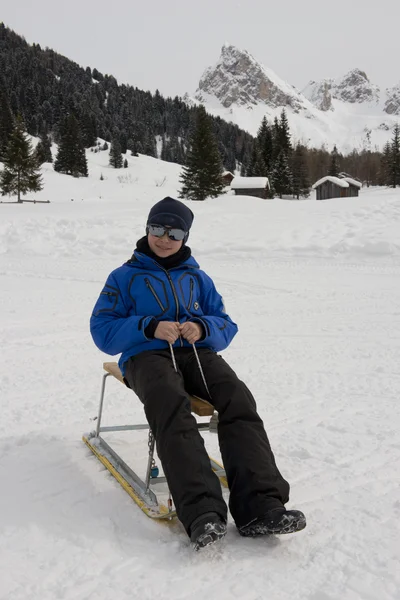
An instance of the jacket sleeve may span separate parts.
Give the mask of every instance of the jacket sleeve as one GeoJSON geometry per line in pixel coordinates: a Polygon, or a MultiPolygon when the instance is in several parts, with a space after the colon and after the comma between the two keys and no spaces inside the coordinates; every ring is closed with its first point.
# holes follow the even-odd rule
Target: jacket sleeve
{"type": "Polygon", "coordinates": [[[225,311],[222,297],[217,291],[212,280],[208,275],[204,274],[204,287],[202,297],[202,310],[204,314],[200,317],[193,317],[192,321],[199,322],[203,325],[205,332],[205,337],[200,341],[207,345],[216,351],[220,351],[226,348],[231,342],[238,330],[237,326],[225,311]]]}
{"type": "Polygon", "coordinates": [[[142,343],[148,339],[145,335],[144,330],[153,317],[149,316],[129,316],[129,312],[118,284],[118,278],[114,271],[109,276],[103,289],[94,307],[90,321],[90,331],[95,344],[102,351],[111,355],[122,353],[138,343],[142,343]]]}

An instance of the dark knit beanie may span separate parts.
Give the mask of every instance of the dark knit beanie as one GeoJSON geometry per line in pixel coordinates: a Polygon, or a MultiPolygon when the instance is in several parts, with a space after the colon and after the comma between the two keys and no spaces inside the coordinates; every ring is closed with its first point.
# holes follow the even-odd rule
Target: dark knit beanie
{"type": "MultiPolygon", "coordinates": [[[[190,209],[183,203],[170,197],[167,197],[157,203],[151,208],[147,221],[147,225],[152,224],[164,225],[165,226],[182,229],[188,233],[193,223],[194,215],[190,209]]],[[[186,242],[188,236],[185,239],[186,242]]]]}

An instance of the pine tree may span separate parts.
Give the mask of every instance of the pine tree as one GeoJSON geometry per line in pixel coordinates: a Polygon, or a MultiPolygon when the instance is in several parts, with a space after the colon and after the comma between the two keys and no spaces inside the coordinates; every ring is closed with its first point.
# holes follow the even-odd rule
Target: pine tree
{"type": "Polygon", "coordinates": [[[277,155],[280,151],[284,151],[288,159],[292,150],[291,137],[289,125],[287,118],[286,112],[283,108],[281,115],[278,131],[277,129],[278,137],[277,142],[278,150],[277,155]]]}
{"type": "Polygon", "coordinates": [[[269,176],[268,181],[269,185],[267,188],[267,198],[272,199],[275,197],[276,192],[274,180],[274,170],[272,170],[269,176]]]}
{"type": "Polygon", "coordinates": [[[263,159],[262,153],[257,139],[254,141],[253,148],[249,164],[247,169],[246,176],[248,177],[261,176],[259,177],[267,176],[265,163],[263,159]]]}
{"type": "Polygon", "coordinates": [[[389,141],[384,146],[380,161],[379,178],[379,185],[384,186],[389,185],[390,175],[391,150],[391,148],[389,141]]]}
{"type": "Polygon", "coordinates": [[[281,199],[283,194],[290,194],[291,192],[292,178],[290,170],[286,153],[282,149],[277,158],[274,169],[273,176],[273,181],[276,193],[277,193],[281,199]]]}
{"type": "Polygon", "coordinates": [[[121,151],[121,147],[118,138],[115,136],[112,141],[110,150],[109,159],[109,163],[111,167],[118,168],[123,168],[123,159],[121,151]]]}
{"type": "Polygon", "coordinates": [[[121,132],[119,136],[119,140],[121,148],[121,153],[125,155],[128,149],[127,144],[127,138],[125,133],[123,132],[121,132]]]}
{"type": "Polygon", "coordinates": [[[271,130],[268,125],[266,117],[264,117],[261,124],[257,134],[257,139],[263,161],[265,166],[266,176],[270,176],[273,168],[273,138],[271,130]]]}
{"type": "Polygon", "coordinates": [[[46,162],[53,162],[51,150],[51,142],[49,136],[45,135],[42,135],[39,142],[36,147],[35,151],[35,155],[38,163],[40,165],[46,162]]]}
{"type": "Polygon", "coordinates": [[[272,129],[273,152],[273,164],[276,161],[280,152],[280,125],[277,117],[274,118],[274,123],[272,129]]]}
{"type": "Polygon", "coordinates": [[[128,139],[127,146],[128,149],[131,150],[131,156],[138,157],[138,151],[137,147],[136,136],[133,135],[132,137],[128,139]]]}
{"type": "Polygon", "coordinates": [[[232,172],[234,175],[236,168],[236,159],[234,154],[232,150],[228,149],[226,152],[226,157],[224,161],[224,166],[226,170],[232,172]]]}
{"type": "Polygon", "coordinates": [[[6,92],[5,82],[3,77],[0,77],[0,159],[1,161],[6,150],[10,139],[13,132],[13,117],[6,92]]]}
{"type": "Polygon", "coordinates": [[[128,168],[128,161],[125,157],[123,164],[123,167],[126,168],[128,168]]]}
{"type": "Polygon", "coordinates": [[[393,130],[393,135],[392,142],[390,145],[390,151],[388,169],[388,173],[389,177],[388,184],[395,189],[397,185],[400,185],[400,128],[398,124],[396,124],[393,130]]]}
{"type": "Polygon", "coordinates": [[[81,129],[82,143],[85,148],[90,148],[96,144],[97,137],[97,133],[96,120],[94,116],[89,114],[88,112],[84,112],[80,119],[81,129]]]}
{"type": "Polygon", "coordinates": [[[305,153],[305,148],[298,142],[293,155],[293,163],[292,168],[293,178],[292,183],[293,193],[299,200],[299,196],[306,197],[310,196],[310,187],[307,163],[305,153]]]}
{"type": "Polygon", "coordinates": [[[143,151],[146,155],[151,156],[157,158],[157,149],[156,140],[154,136],[150,130],[145,134],[143,142],[143,151]]]}
{"type": "Polygon", "coordinates": [[[371,130],[366,128],[366,133],[363,139],[363,149],[361,157],[362,157],[361,163],[362,175],[361,177],[362,181],[366,183],[367,187],[369,187],[371,183],[372,173],[371,142],[371,130]]]}
{"type": "Polygon", "coordinates": [[[183,170],[180,180],[182,184],[182,188],[180,191],[180,197],[195,200],[204,200],[208,197],[215,197],[222,193],[224,186],[221,177],[222,167],[221,158],[218,149],[218,145],[213,133],[210,119],[205,110],[204,106],[200,106],[197,110],[195,131],[192,134],[190,142],[190,149],[186,158],[186,165],[183,170]]]}
{"type": "Polygon", "coordinates": [[[54,166],[55,171],[75,176],[76,177],[83,176],[88,177],[87,162],[85,152],[79,130],[79,125],[77,120],[73,114],[69,114],[63,121],[60,131],[60,143],[54,166]]]}
{"type": "Polygon", "coordinates": [[[335,145],[331,153],[331,157],[330,164],[328,172],[328,175],[331,176],[338,177],[340,170],[339,158],[339,154],[336,145],[335,145]]]}
{"type": "Polygon", "coordinates": [[[290,130],[285,110],[283,108],[280,120],[275,116],[273,127],[270,131],[272,148],[270,166],[270,180],[271,190],[274,190],[281,198],[283,194],[291,194],[291,189],[292,175],[290,165],[292,150],[291,137],[290,130]]]}
{"type": "Polygon", "coordinates": [[[21,117],[18,117],[13,131],[3,157],[4,169],[1,174],[0,185],[2,195],[10,195],[17,194],[18,202],[21,203],[21,194],[26,194],[27,191],[40,191],[43,186],[40,171],[32,147],[31,142],[26,134],[25,127],[21,117]]]}

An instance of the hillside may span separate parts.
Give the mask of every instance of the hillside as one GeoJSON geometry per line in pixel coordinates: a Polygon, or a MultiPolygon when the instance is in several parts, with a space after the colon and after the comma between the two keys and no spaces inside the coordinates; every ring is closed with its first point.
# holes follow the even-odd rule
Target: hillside
{"type": "MultiPolygon", "coordinates": [[[[123,152],[127,150],[153,156],[160,156],[170,162],[183,163],[191,131],[198,108],[189,106],[179,98],[164,98],[157,92],[153,95],[129,85],[119,84],[112,75],[102,74],[95,68],[81,66],[48,48],[42,49],[38,43],[30,44],[0,22],[0,137],[2,132],[1,115],[6,114],[5,107],[9,106],[14,116],[21,114],[31,135],[52,133],[54,140],[58,140],[59,128],[63,115],[72,112],[78,119],[85,147],[92,146],[98,136],[111,142],[112,136],[119,139],[123,152]]],[[[220,152],[226,168],[234,168],[235,160],[242,161],[244,155],[249,154],[252,146],[252,137],[237,126],[212,117],[213,129],[218,141],[220,152]]]]}

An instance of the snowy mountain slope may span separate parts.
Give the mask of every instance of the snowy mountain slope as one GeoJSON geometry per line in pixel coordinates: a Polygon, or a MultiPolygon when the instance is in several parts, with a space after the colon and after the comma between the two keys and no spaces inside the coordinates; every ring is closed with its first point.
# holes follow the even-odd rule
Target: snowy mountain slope
{"type": "Polygon", "coordinates": [[[400,115],[400,83],[395,86],[386,90],[386,99],[384,109],[386,113],[393,115],[400,115]]]}
{"type": "MultiPolygon", "coordinates": [[[[154,202],[178,189],[179,166],[143,157],[131,159],[129,169],[109,170],[107,153],[88,153],[90,178],[77,180],[46,169],[43,199],[51,198],[51,204],[0,204],[0,343],[3,353],[0,374],[1,419],[0,424],[0,598],[6,600],[98,600],[167,599],[316,600],[397,600],[400,583],[398,563],[399,515],[399,426],[400,296],[399,191],[371,189],[356,199],[296,202],[224,196],[209,202],[189,203],[196,216],[189,243],[201,265],[214,277],[231,315],[239,324],[239,334],[223,355],[252,389],[281,469],[292,485],[290,505],[306,511],[309,528],[295,536],[252,540],[238,537],[232,522],[222,547],[194,555],[179,524],[161,525],[147,519],[80,441],[81,434],[94,428],[104,356],[94,347],[88,329],[89,314],[108,273],[128,258],[138,237],[142,235],[148,210],[154,202]],[[167,177],[163,186],[157,187],[154,179],[167,177]]],[[[133,393],[111,380],[104,415],[105,423],[144,422],[143,410],[133,393]]],[[[147,448],[143,434],[121,435],[115,442],[123,454],[143,469],[147,448]]],[[[212,455],[219,456],[217,438],[208,434],[206,441],[212,455]]]]}
{"type": "Polygon", "coordinates": [[[311,146],[320,146],[324,144],[331,148],[335,143],[341,151],[346,152],[362,145],[367,132],[371,130],[371,141],[373,146],[382,147],[390,137],[392,127],[398,120],[397,116],[400,112],[397,86],[382,94],[378,87],[369,81],[367,75],[359,69],[352,70],[339,81],[327,80],[320,82],[310,82],[302,92],[285,82],[270,69],[260,64],[252,55],[226,43],[222,48],[220,57],[216,64],[208,68],[200,79],[199,86],[192,99],[186,95],[187,102],[202,102],[210,113],[235,123],[255,135],[264,115],[271,121],[281,113],[282,108],[286,109],[295,140],[299,140],[311,146]]]}
{"type": "Polygon", "coordinates": [[[332,103],[333,98],[346,103],[355,104],[361,104],[366,103],[374,105],[378,104],[380,100],[380,92],[379,87],[371,83],[365,73],[357,68],[347,73],[340,81],[330,80],[324,80],[320,82],[310,82],[302,92],[303,94],[321,110],[333,110],[332,103]]]}

